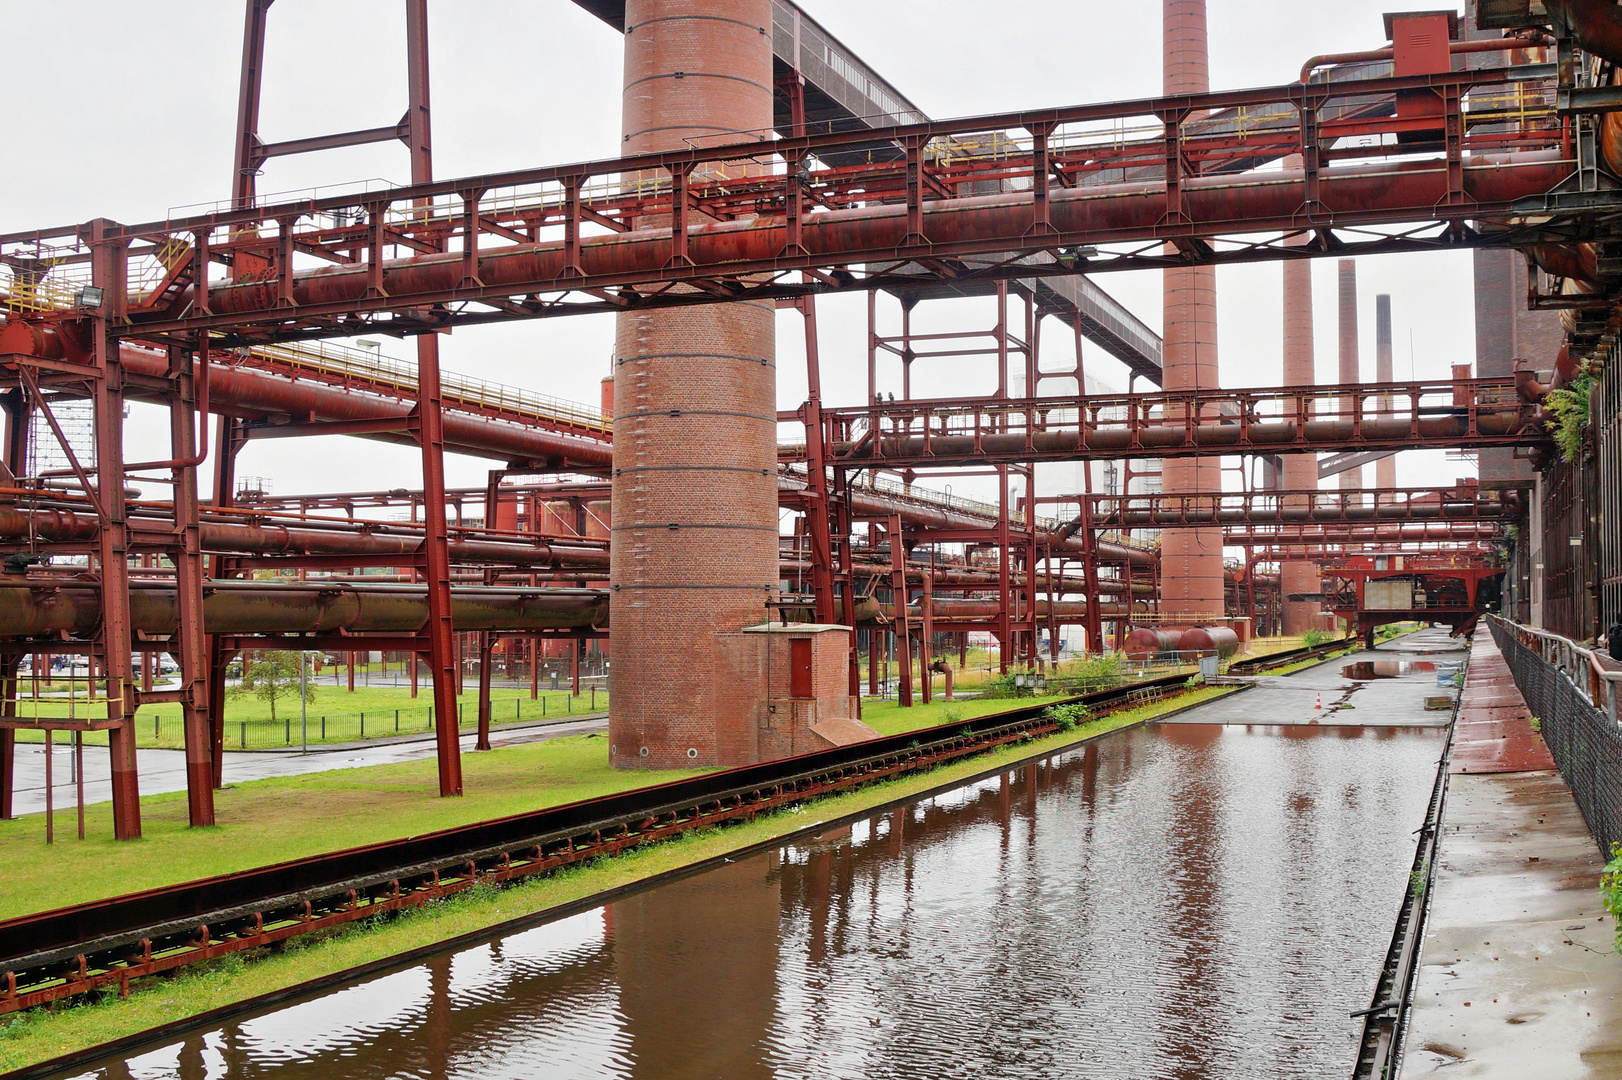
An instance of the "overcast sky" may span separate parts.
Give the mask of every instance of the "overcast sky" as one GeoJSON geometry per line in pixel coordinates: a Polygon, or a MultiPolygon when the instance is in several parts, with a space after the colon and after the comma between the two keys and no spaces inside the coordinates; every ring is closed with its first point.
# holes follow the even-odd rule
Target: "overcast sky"
{"type": "MultiPolygon", "coordinates": [[[[228,0],[167,0],[162,4],[77,0],[48,4],[0,0],[7,33],[6,167],[0,170],[0,231],[52,226],[99,217],[141,221],[228,196],[244,5],[228,0]]],[[[939,118],[1152,95],[1160,90],[1160,3],[1155,0],[1038,0],[1001,4],[944,0],[802,0],[802,6],[929,115],[939,118]]],[[[441,177],[612,156],[619,151],[621,41],[618,34],[568,0],[434,0],[429,4],[435,168],[441,177]]],[[[395,0],[278,0],[270,14],[261,133],[267,142],[392,123],[404,110],[403,11],[395,0]]],[[[1379,47],[1390,0],[1307,4],[1296,0],[1210,0],[1212,83],[1218,89],[1292,81],[1310,54],[1379,47]]],[[[1474,357],[1470,255],[1459,253],[1372,257],[1359,260],[1364,371],[1372,379],[1374,296],[1392,294],[1397,377],[1442,377],[1474,357]]],[[[445,369],[594,404],[610,361],[614,325],[607,315],[458,330],[443,343],[445,369]]],[[[277,494],[402,486],[419,475],[416,451],[352,439],[267,440],[243,451],[238,474],[270,476],[277,494]]],[[[1224,267],[1218,271],[1221,374],[1227,387],[1280,384],[1280,266],[1224,267]]],[[[406,180],[405,149],[393,143],[270,162],[259,184],[263,194],[371,178],[406,180]]],[[[860,402],[865,386],[865,304],[854,296],[819,299],[825,386],[834,404],[860,402]]],[[[1336,364],[1335,265],[1323,260],[1314,266],[1320,378],[1332,381],[1336,364]]],[[[779,403],[792,410],[805,396],[800,317],[785,312],[779,322],[779,403]]],[[[1162,317],[1158,273],[1103,275],[1099,281],[1156,329],[1162,317]]],[[[1434,451],[1402,455],[1399,483],[1438,483],[1472,470],[1434,451]]],[[[923,329],[990,325],[990,302],[964,301],[922,308],[923,329]]],[[[940,367],[934,386],[915,368],[915,394],[960,393],[991,381],[986,370],[940,367]]],[[[131,455],[164,456],[167,429],[139,405],[130,428],[131,455]]],[[[447,461],[451,485],[482,485],[490,463],[459,457],[447,461]]],[[[1089,347],[1089,371],[1124,386],[1124,368],[1089,347]]],[[[390,341],[385,352],[410,356],[410,346],[390,341]]]]}

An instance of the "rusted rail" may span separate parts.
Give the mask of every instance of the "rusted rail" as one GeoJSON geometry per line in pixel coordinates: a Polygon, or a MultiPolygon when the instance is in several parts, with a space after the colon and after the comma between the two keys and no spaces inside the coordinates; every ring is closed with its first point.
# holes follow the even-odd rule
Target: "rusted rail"
{"type": "MultiPolygon", "coordinates": [[[[445,898],[480,883],[510,882],[669,838],[688,830],[746,819],[824,795],[915,772],[1058,729],[1044,714],[1049,701],[995,715],[763,764],[738,768],[514,816],[0,921],[0,1015],[108,987],[127,993],[132,980],[445,898]]],[[[1128,709],[1181,692],[1186,677],[1177,675],[1065,699],[1087,702],[1098,715],[1128,709]]]]}
{"type": "Polygon", "coordinates": [[[1238,662],[1230,666],[1229,675],[1254,675],[1307,660],[1324,658],[1335,652],[1357,646],[1356,637],[1342,637],[1318,646],[1297,648],[1238,662]]]}

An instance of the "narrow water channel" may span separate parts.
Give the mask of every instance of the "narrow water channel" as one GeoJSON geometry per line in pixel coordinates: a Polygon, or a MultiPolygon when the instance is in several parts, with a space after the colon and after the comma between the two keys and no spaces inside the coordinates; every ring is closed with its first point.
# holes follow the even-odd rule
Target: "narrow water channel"
{"type": "Polygon", "coordinates": [[[72,1075],[113,1080],[216,1077],[595,1078],[767,1080],[771,1078],[1322,1078],[1348,1075],[1358,1027],[1346,1014],[1365,1005],[1388,939],[1445,733],[1440,730],[1163,724],[1123,731],[1066,754],[916,802],[576,915],[190,1036],[183,1041],[72,1075]]]}

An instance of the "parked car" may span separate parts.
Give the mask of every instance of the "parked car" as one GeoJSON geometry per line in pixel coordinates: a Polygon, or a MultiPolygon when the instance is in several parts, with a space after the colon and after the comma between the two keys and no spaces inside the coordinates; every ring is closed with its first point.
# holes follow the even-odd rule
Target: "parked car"
{"type": "MultiPolygon", "coordinates": [[[[152,654],[154,658],[154,675],[166,675],[179,672],[180,668],[178,663],[167,653],[152,654]]],[[[132,654],[132,667],[135,674],[142,675],[144,668],[144,659],[147,654],[132,654]]]]}

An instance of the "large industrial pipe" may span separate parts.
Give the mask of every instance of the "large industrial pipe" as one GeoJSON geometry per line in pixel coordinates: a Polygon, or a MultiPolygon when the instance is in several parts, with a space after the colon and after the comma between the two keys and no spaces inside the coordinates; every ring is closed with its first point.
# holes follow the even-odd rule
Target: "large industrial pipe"
{"type": "MultiPolygon", "coordinates": [[[[365,432],[363,438],[415,445],[407,427],[414,404],[372,394],[345,390],[313,382],[288,379],[263,371],[216,361],[209,365],[209,405],[212,412],[253,420],[314,422],[399,420],[399,430],[365,432]]],[[[448,409],[443,417],[448,450],[537,468],[570,469],[586,472],[607,472],[612,461],[611,443],[448,409]]],[[[53,328],[13,319],[0,326],[0,353],[12,352],[52,359],[76,358],[83,349],[53,328]]],[[[167,372],[167,357],[151,349],[125,343],[119,357],[129,373],[146,376],[164,376],[167,372]]],[[[136,400],[158,400],[154,392],[138,381],[127,385],[126,396],[136,400]]]]}
{"type": "Polygon", "coordinates": [[[1548,14],[1565,22],[1571,29],[1578,45],[1586,51],[1614,64],[1622,64],[1622,11],[1613,0],[1544,0],[1544,7],[1548,14]]]}
{"type": "Polygon", "coordinates": [[[1289,524],[1394,521],[1461,520],[1466,521],[1511,520],[1521,515],[1520,503],[1509,492],[1501,502],[1483,502],[1467,497],[1424,502],[1417,501],[1373,504],[1358,500],[1361,492],[1343,505],[1300,505],[1286,494],[1280,501],[1285,505],[1269,507],[1223,507],[1209,504],[1181,507],[1174,505],[1154,508],[1128,509],[1109,515],[1110,524],[1133,528],[1174,528],[1179,526],[1289,524]]]}
{"type": "MultiPolygon", "coordinates": [[[[1379,443],[1395,447],[1413,444],[1411,421],[1405,417],[1386,420],[1364,420],[1355,427],[1352,419],[1258,421],[1242,426],[1237,423],[1174,424],[1086,430],[1084,436],[1073,430],[1035,432],[1028,437],[1024,434],[905,435],[881,437],[879,450],[884,457],[913,457],[926,454],[945,459],[988,457],[1030,458],[1033,449],[1037,456],[1090,451],[1138,456],[1173,455],[1179,452],[1239,446],[1245,436],[1256,447],[1296,453],[1298,439],[1317,451],[1356,440],[1377,449],[1379,443]]],[[[1413,423],[1422,439],[1439,442],[1468,436],[1469,418],[1458,415],[1422,415],[1413,423]]],[[[1489,437],[1511,437],[1530,424],[1517,412],[1493,412],[1477,415],[1478,432],[1489,437]]],[[[838,442],[830,448],[835,457],[864,461],[874,456],[871,442],[838,442]]]]}
{"type": "MultiPolygon", "coordinates": [[[[1415,160],[1338,166],[1319,171],[1316,198],[1328,211],[1435,206],[1450,197],[1446,162],[1415,160]]],[[[1130,238],[1151,237],[1169,213],[1165,183],[1157,180],[1050,190],[1050,218],[1060,233],[1130,238]]],[[[1303,171],[1287,169],[1263,175],[1190,177],[1180,185],[1188,216],[1194,221],[1231,222],[1290,219],[1309,198],[1303,171]]],[[[1029,230],[1033,205],[1030,193],[1011,193],[926,202],[922,208],[925,235],[938,244],[1005,243],[1029,230]]],[[[903,204],[881,204],[805,215],[800,244],[812,255],[830,260],[904,246],[908,233],[908,210],[903,204]]],[[[1469,155],[1462,170],[1465,195],[1474,202],[1500,204],[1548,192],[1570,175],[1571,164],[1559,150],[1469,155]]],[[[724,267],[727,263],[767,261],[781,253],[787,241],[782,219],[750,218],[688,225],[688,258],[699,267],[724,267]]],[[[676,257],[668,228],[658,227],[580,239],[580,266],[588,277],[659,272],[676,257]]],[[[536,282],[570,280],[562,240],[494,248],[480,255],[480,279],[491,287],[533,288],[536,282]]],[[[383,289],[398,301],[454,289],[465,271],[460,251],[384,262],[383,289]]],[[[299,305],[353,304],[364,299],[369,286],[367,267],[343,265],[294,275],[291,298],[299,305]]],[[[269,313],[276,309],[280,287],[274,280],[210,286],[210,307],[219,313],[269,313]]]]}
{"type": "MultiPolygon", "coordinates": [[[[204,521],[200,527],[200,538],[204,551],[253,554],[352,555],[361,561],[373,557],[415,555],[422,543],[421,533],[406,526],[367,528],[334,521],[331,526],[291,526],[247,520],[243,521],[204,521]]],[[[525,566],[558,566],[589,569],[608,566],[607,548],[542,541],[451,539],[451,557],[457,562],[525,566]]],[[[91,540],[98,536],[99,522],[94,516],[55,508],[27,509],[0,506],[0,538],[19,539],[32,538],[45,543],[91,540]]],[[[161,519],[132,516],[129,523],[137,543],[148,533],[172,531],[161,519]]]]}
{"type": "MultiPolygon", "coordinates": [[[[414,634],[428,618],[426,587],[411,585],[366,585],[329,582],[294,583],[220,580],[209,582],[204,599],[204,626],[210,634],[414,634]]],[[[452,619],[456,630],[516,632],[602,628],[608,625],[608,595],[600,590],[470,586],[452,588],[452,619]]],[[[101,618],[99,591],[94,584],[39,578],[0,578],[0,636],[30,638],[59,635],[88,640],[98,629],[101,618]]],[[[137,582],[131,585],[131,618],[134,631],[161,637],[175,633],[180,623],[175,587],[161,583],[137,582]]]]}

